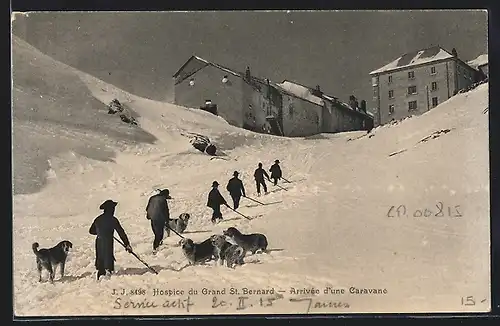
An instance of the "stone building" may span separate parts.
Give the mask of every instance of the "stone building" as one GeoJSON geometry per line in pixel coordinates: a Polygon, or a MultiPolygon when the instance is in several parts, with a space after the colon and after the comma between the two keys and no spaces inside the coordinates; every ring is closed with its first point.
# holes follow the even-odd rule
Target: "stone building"
{"type": "Polygon", "coordinates": [[[288,81],[277,84],[265,79],[253,76],[248,66],[244,72],[239,72],[193,55],[173,76],[174,82],[174,103],[186,107],[205,109],[205,103],[209,103],[213,107],[217,107],[212,112],[222,117],[232,125],[258,132],[291,137],[297,137],[308,136],[324,132],[336,132],[367,129],[374,121],[367,114],[351,108],[334,97],[324,94],[318,89],[312,89],[302,85],[288,81]]]}
{"type": "Polygon", "coordinates": [[[384,124],[392,120],[398,120],[408,116],[421,114],[435,107],[478,80],[478,71],[459,59],[455,48],[451,53],[440,47],[433,47],[405,54],[384,66],[370,73],[372,81],[374,105],[377,109],[379,123],[384,124]]]}

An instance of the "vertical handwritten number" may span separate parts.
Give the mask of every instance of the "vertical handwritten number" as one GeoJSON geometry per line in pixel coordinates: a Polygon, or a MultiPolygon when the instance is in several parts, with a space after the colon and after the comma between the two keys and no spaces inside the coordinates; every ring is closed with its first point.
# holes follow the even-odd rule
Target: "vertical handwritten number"
{"type": "Polygon", "coordinates": [[[434,215],[437,217],[441,217],[444,216],[443,211],[443,203],[441,202],[437,202],[439,203],[435,206],[438,208],[438,212],[434,215]]]}
{"type": "Polygon", "coordinates": [[[406,209],[405,205],[399,205],[397,209],[398,217],[402,216],[406,216],[406,209]]]}
{"type": "Polygon", "coordinates": [[[424,214],[425,217],[429,217],[433,214],[432,213],[429,209],[425,209],[424,214]]]}
{"type": "Polygon", "coordinates": [[[413,215],[415,217],[422,217],[422,211],[420,210],[416,210],[413,215]]]}
{"type": "Polygon", "coordinates": [[[452,217],[451,208],[452,207],[448,207],[448,216],[452,217]]]}
{"type": "Polygon", "coordinates": [[[455,217],[462,217],[462,215],[459,210],[460,209],[460,205],[456,205],[455,208],[456,213],[455,217]]]}
{"type": "Polygon", "coordinates": [[[396,217],[392,215],[391,214],[391,213],[395,207],[393,206],[391,206],[387,214],[388,217],[396,217]]]}

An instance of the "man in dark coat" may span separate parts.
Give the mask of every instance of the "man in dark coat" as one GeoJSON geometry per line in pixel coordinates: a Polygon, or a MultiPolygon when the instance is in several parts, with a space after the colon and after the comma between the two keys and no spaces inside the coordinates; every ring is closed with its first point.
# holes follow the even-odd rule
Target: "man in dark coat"
{"type": "Polygon", "coordinates": [[[98,272],[97,275],[97,280],[101,276],[105,275],[114,271],[114,263],[115,259],[114,254],[114,231],[116,230],[122,241],[125,245],[128,252],[132,251],[128,238],[118,219],[114,216],[115,208],[118,203],[111,200],[107,200],[98,207],[104,211],[103,214],[99,215],[93,222],[89,230],[89,234],[98,235],[95,242],[96,254],[95,266],[98,272]]]}
{"type": "Polygon", "coordinates": [[[282,172],[280,167],[279,164],[280,163],[279,160],[275,160],[275,163],[271,166],[269,170],[271,173],[271,179],[275,180],[274,181],[274,185],[276,186],[278,182],[278,180],[280,180],[282,176],[282,172]]]}
{"type": "Polygon", "coordinates": [[[168,226],[168,223],[170,219],[169,209],[167,199],[171,199],[168,189],[164,189],[154,196],[150,197],[146,209],[146,218],[150,220],[152,229],[154,235],[153,246],[153,254],[156,254],[159,246],[161,245],[164,237],[164,232],[166,228],[167,232],[167,238],[170,234],[170,230],[168,226]]]}
{"type": "Polygon", "coordinates": [[[246,197],[245,190],[242,182],[238,177],[239,173],[236,171],[234,171],[233,176],[229,181],[226,188],[232,198],[233,202],[233,206],[235,210],[239,208],[239,204],[241,197],[241,196],[246,197]]]}
{"type": "Polygon", "coordinates": [[[269,176],[267,173],[262,167],[262,163],[259,163],[257,168],[254,173],[254,176],[256,183],[258,197],[261,193],[260,191],[260,187],[262,184],[265,194],[268,194],[267,190],[267,186],[264,179],[264,175],[266,177],[269,182],[270,180],[269,176]]]}
{"type": "Polygon", "coordinates": [[[216,223],[217,219],[222,220],[222,214],[220,208],[221,204],[229,207],[226,201],[222,195],[220,193],[218,189],[219,183],[215,180],[212,185],[212,190],[209,192],[207,204],[208,207],[212,208],[213,212],[211,221],[213,222],[211,223],[216,223]]]}

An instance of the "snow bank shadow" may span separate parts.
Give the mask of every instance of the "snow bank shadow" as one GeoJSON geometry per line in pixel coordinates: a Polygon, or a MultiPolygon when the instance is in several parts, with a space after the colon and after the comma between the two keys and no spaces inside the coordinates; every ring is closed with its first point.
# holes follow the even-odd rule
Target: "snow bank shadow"
{"type": "Polygon", "coordinates": [[[316,135],[308,136],[307,136],[302,139],[307,140],[319,140],[330,139],[321,134],[314,134],[316,135]]]}
{"type": "Polygon", "coordinates": [[[60,281],[63,283],[73,282],[90,276],[92,275],[92,272],[87,271],[82,274],[77,276],[71,275],[65,275],[60,281]]]}

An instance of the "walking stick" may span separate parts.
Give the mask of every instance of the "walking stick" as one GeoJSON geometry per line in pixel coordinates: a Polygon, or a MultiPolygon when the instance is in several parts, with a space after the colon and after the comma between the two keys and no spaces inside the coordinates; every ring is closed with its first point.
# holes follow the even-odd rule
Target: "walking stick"
{"type": "Polygon", "coordinates": [[[234,209],[228,205],[226,205],[228,208],[240,215],[249,220],[250,220],[252,219],[239,212],[234,209]]]}
{"type": "Polygon", "coordinates": [[[292,182],[282,177],[280,178],[289,183],[290,183],[292,182]]]}
{"type": "Polygon", "coordinates": [[[276,184],[276,186],[283,190],[288,191],[287,189],[280,186],[281,185],[276,184]]]}
{"type": "Polygon", "coordinates": [[[170,229],[169,225],[165,224],[167,225],[164,226],[176,234],[180,237],[184,239],[185,237],[180,234],[171,228],[170,229]]]}
{"type": "MultiPolygon", "coordinates": [[[[159,273],[155,270],[145,262],[132,251],[130,251],[131,254],[142,263],[150,270],[156,274],[158,274],[159,273]]],[[[125,248],[126,248],[125,244],[123,243],[118,239],[114,236],[113,238],[121,245],[125,248]]]]}
{"type": "Polygon", "coordinates": [[[259,201],[249,197],[245,196],[244,198],[246,198],[257,203],[263,205],[267,205],[259,201]]]}

